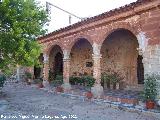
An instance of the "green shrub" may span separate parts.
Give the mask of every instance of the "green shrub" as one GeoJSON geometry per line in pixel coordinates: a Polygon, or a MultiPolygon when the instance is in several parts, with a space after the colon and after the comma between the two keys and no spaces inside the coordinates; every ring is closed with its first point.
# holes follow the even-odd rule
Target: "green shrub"
{"type": "Polygon", "coordinates": [[[0,87],[3,87],[4,85],[4,81],[5,83],[6,77],[4,75],[0,75],[0,87]]]}
{"type": "Polygon", "coordinates": [[[25,74],[26,78],[31,79],[32,78],[32,74],[29,72],[25,72],[25,74]]]}
{"type": "Polygon", "coordinates": [[[55,80],[63,82],[63,75],[56,75],[55,80]]]}
{"type": "Polygon", "coordinates": [[[157,81],[156,83],[157,77],[160,77],[157,75],[153,74],[151,75],[145,75],[144,88],[143,93],[142,91],[142,96],[144,101],[150,100],[154,101],[156,97],[157,93],[157,81]]]}
{"type": "Polygon", "coordinates": [[[95,79],[91,76],[83,76],[82,78],[86,85],[86,86],[90,88],[93,87],[94,83],[95,83],[95,79]]]}
{"type": "Polygon", "coordinates": [[[50,70],[49,71],[48,81],[49,79],[49,81],[53,81],[55,76],[54,74],[55,73],[50,70]]]}
{"type": "Polygon", "coordinates": [[[104,83],[104,80],[106,82],[110,82],[111,84],[115,84],[121,82],[119,81],[123,80],[123,76],[122,78],[117,72],[112,72],[114,73],[103,73],[101,77],[101,79],[104,83]]]}
{"type": "Polygon", "coordinates": [[[58,86],[63,84],[63,75],[56,75],[55,80],[53,80],[51,81],[51,85],[56,86],[58,86]]]}
{"type": "Polygon", "coordinates": [[[71,85],[75,85],[76,84],[75,79],[74,75],[73,77],[72,75],[69,79],[69,81],[71,85]]]}
{"type": "Polygon", "coordinates": [[[78,83],[82,83],[82,81],[80,77],[75,76],[71,76],[69,79],[71,85],[76,85],[78,83]]]}
{"type": "Polygon", "coordinates": [[[33,80],[33,84],[38,84],[43,82],[43,79],[39,78],[40,79],[35,79],[33,80]]]}
{"type": "Polygon", "coordinates": [[[79,77],[75,76],[71,76],[70,79],[70,84],[73,85],[77,84],[78,83],[82,85],[84,85],[84,84],[89,87],[91,88],[94,84],[95,83],[95,79],[91,76],[85,76],[79,77]]]}

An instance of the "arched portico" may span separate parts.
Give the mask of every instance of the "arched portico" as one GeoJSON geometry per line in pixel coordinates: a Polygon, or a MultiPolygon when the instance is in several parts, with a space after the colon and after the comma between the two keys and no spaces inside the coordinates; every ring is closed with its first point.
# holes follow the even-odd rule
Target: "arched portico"
{"type": "MultiPolygon", "coordinates": [[[[131,88],[139,83],[143,83],[143,81],[138,81],[141,77],[143,73],[137,69],[144,70],[144,74],[159,73],[160,64],[159,59],[159,53],[160,49],[159,44],[159,20],[157,17],[160,13],[158,0],[152,1],[144,1],[138,1],[133,4],[128,5],[102,14],[79,22],[64,28],[60,29],[42,37],[38,38],[40,44],[42,44],[44,52],[44,69],[45,73],[43,78],[48,79],[47,75],[48,73],[47,69],[49,68],[48,63],[49,54],[53,46],[56,44],[60,46],[63,52],[63,75],[65,83],[69,86],[69,76],[74,74],[73,70],[77,68],[72,67],[72,56],[74,56],[73,50],[74,46],[78,43],[79,39],[86,39],[92,46],[92,53],[89,53],[91,59],[92,57],[93,66],[91,69],[93,72],[93,77],[96,78],[96,83],[92,92],[97,92],[97,95],[101,95],[99,94],[102,93],[103,89],[100,84],[101,82],[101,73],[108,69],[107,66],[115,69],[121,71],[123,76],[125,76],[125,87],[131,88]],[[153,19],[156,17],[158,19],[153,19]],[[112,60],[114,61],[112,64],[112,60]],[[116,53],[116,55],[113,54],[116,53]]],[[[81,66],[79,72],[85,74],[85,69],[81,66]]],[[[87,70],[87,74],[92,74],[92,72],[88,71],[87,70]]],[[[84,63],[89,62],[84,59],[84,63]]]]}
{"type": "Polygon", "coordinates": [[[88,75],[92,76],[93,74],[93,63],[92,56],[93,52],[92,50],[92,46],[88,40],[84,38],[78,38],[75,43],[72,47],[70,54],[70,61],[71,59],[70,63],[71,67],[70,65],[70,73],[71,77],[73,75],[77,76],[88,75]]]}
{"type": "Polygon", "coordinates": [[[54,45],[50,51],[49,56],[49,81],[50,81],[54,80],[57,75],[63,75],[63,52],[60,46],[58,45],[54,45]]]}
{"type": "Polygon", "coordinates": [[[139,46],[138,41],[136,37],[132,32],[128,30],[123,28],[120,28],[113,31],[107,36],[102,45],[101,50],[102,57],[101,62],[101,67],[102,73],[112,74],[116,73],[120,75],[120,76],[124,78],[123,80],[123,84],[121,84],[121,88],[127,88],[129,89],[138,85],[138,83],[144,83],[142,82],[144,79],[144,70],[142,61],[143,57],[144,56],[139,55],[138,50],[139,46]],[[137,56],[141,56],[142,59],[138,59],[141,58],[137,56]]]}

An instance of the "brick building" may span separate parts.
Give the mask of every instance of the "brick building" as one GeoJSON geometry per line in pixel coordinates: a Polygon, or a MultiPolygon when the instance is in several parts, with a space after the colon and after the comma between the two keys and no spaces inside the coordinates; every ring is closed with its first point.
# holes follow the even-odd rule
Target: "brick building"
{"type": "Polygon", "coordinates": [[[90,18],[58,30],[38,38],[38,42],[43,46],[43,58],[44,66],[43,70],[44,76],[44,80],[48,80],[48,76],[49,70],[54,74],[63,73],[63,79],[64,83],[63,86],[65,90],[71,89],[69,81],[69,76],[76,75],[92,75],[96,79],[96,83],[92,89],[92,91],[96,97],[103,92],[103,88],[100,83],[101,81],[101,73],[106,72],[110,70],[120,73],[124,78],[124,89],[129,89],[134,90],[140,89],[143,85],[144,78],[144,74],[151,73],[155,73],[160,72],[160,6],[160,0],[137,0],[139,1],[130,4],[90,18]]]}

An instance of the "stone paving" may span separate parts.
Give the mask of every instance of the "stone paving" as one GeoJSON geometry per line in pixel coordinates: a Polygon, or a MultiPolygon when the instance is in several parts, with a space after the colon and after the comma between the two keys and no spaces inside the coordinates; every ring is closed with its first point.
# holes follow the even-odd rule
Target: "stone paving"
{"type": "Polygon", "coordinates": [[[124,111],[119,109],[115,109],[108,107],[104,105],[98,105],[92,102],[88,101],[84,101],[77,99],[72,99],[68,97],[65,97],[59,94],[57,94],[50,92],[45,91],[45,90],[30,86],[23,83],[13,83],[11,84],[6,84],[4,88],[3,89],[3,97],[1,94],[0,101],[0,119],[5,120],[13,120],[11,119],[20,120],[43,120],[47,119],[58,120],[64,119],[69,120],[77,119],[78,120],[160,120],[160,118],[157,118],[151,114],[147,114],[139,113],[124,111]]]}

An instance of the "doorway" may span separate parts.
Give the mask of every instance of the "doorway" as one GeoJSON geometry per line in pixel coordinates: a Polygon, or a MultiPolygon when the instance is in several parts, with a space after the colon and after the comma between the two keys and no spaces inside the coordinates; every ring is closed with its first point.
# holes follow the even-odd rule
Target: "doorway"
{"type": "Polygon", "coordinates": [[[137,62],[137,72],[138,84],[144,84],[144,70],[143,61],[142,63],[143,58],[142,55],[138,55],[137,62]]]}

